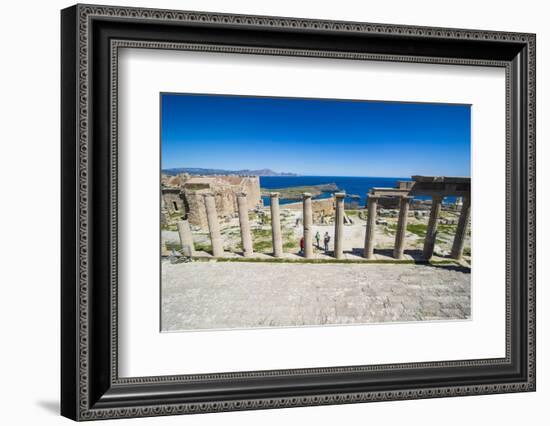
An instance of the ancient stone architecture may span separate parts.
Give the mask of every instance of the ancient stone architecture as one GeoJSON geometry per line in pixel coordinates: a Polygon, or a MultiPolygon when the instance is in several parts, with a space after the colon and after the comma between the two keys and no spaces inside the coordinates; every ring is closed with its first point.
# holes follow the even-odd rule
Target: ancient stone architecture
{"type": "Polygon", "coordinates": [[[162,189],[162,202],[165,209],[167,210],[168,214],[183,213],[185,212],[184,198],[181,195],[181,189],[176,187],[167,187],[162,189]]]}
{"type": "Polygon", "coordinates": [[[391,209],[399,209],[400,203],[400,197],[408,195],[415,181],[398,181],[396,187],[376,187],[371,190],[371,193],[379,197],[378,201],[378,205],[382,208],[391,209]]]}
{"type": "Polygon", "coordinates": [[[237,200],[242,243],[243,250],[243,254],[245,257],[249,257],[253,255],[253,246],[251,237],[249,221],[248,214],[248,208],[247,197],[245,193],[241,193],[237,195],[237,200]]]}
{"type": "Polygon", "coordinates": [[[336,193],[335,196],[336,204],[335,227],[334,257],[340,260],[343,256],[343,252],[344,212],[344,203],[345,193],[336,193]]]}
{"type": "MultiPolygon", "coordinates": [[[[437,230],[438,217],[441,210],[441,204],[444,197],[453,196],[462,199],[461,212],[451,254],[451,258],[458,259],[462,257],[470,215],[471,179],[467,177],[450,177],[412,176],[412,182],[397,188],[372,188],[368,195],[369,218],[381,200],[391,198],[399,200],[399,215],[394,250],[394,258],[402,259],[404,252],[404,241],[410,198],[416,196],[428,196],[432,198],[432,203],[423,252],[424,258],[429,259],[433,254],[437,230]],[[372,202],[374,207],[369,207],[372,202]]],[[[375,220],[367,220],[367,226],[365,248],[365,257],[369,258],[373,257],[375,220]]]]}
{"type": "Polygon", "coordinates": [[[192,176],[187,173],[180,173],[182,174],[174,175],[164,175],[164,173],[161,177],[161,185],[164,187],[179,187],[183,185],[185,181],[191,177],[192,176]]]}
{"type": "MultiPolygon", "coordinates": [[[[335,214],[335,200],[334,196],[329,198],[315,199],[311,199],[312,217],[314,223],[325,224],[329,224],[329,218],[332,218],[335,214]]],[[[289,203],[284,205],[284,209],[295,210],[303,210],[303,202],[297,202],[295,203],[289,203]]]]}
{"type": "Polygon", "coordinates": [[[218,214],[220,219],[234,216],[238,214],[238,207],[237,196],[242,193],[246,193],[247,207],[250,210],[262,205],[259,178],[255,176],[235,176],[231,175],[215,176],[193,176],[186,174],[168,177],[163,175],[161,188],[163,202],[169,216],[179,216],[187,219],[191,225],[206,228],[208,224],[207,214],[203,200],[204,195],[208,193],[213,196],[218,214]]]}
{"type": "Polygon", "coordinates": [[[211,242],[212,248],[212,253],[214,257],[221,257],[223,254],[223,244],[221,235],[220,230],[214,195],[208,193],[204,195],[204,201],[210,235],[211,242]]]}
{"type": "Polygon", "coordinates": [[[304,248],[303,253],[305,258],[313,258],[313,231],[312,227],[313,223],[312,210],[312,197],[310,193],[303,193],[303,232],[304,248]]]}
{"type": "Polygon", "coordinates": [[[451,254],[451,258],[452,257],[459,260],[462,256],[467,228],[470,216],[470,202],[471,197],[469,196],[463,199],[462,207],[457,229],[453,243],[451,254]]]}
{"type": "Polygon", "coordinates": [[[279,193],[275,192],[270,193],[271,219],[272,229],[273,257],[281,257],[283,253],[282,235],[280,221],[279,198],[279,193]]]}
{"type": "Polygon", "coordinates": [[[432,203],[424,245],[423,250],[423,254],[424,258],[428,259],[432,257],[434,250],[436,239],[438,219],[440,214],[443,197],[441,196],[432,196],[432,203]]]}
{"type": "Polygon", "coordinates": [[[194,244],[192,234],[188,220],[177,221],[177,227],[183,254],[186,256],[194,256],[194,244]]]}
{"type": "Polygon", "coordinates": [[[401,196],[399,199],[399,213],[396,234],[395,238],[394,255],[395,259],[403,259],[405,240],[405,236],[407,224],[409,205],[411,198],[407,196],[401,196]]]}
{"type": "MultiPolygon", "coordinates": [[[[451,257],[458,260],[462,258],[470,217],[470,178],[413,176],[413,180],[402,187],[394,188],[374,188],[369,192],[367,204],[368,210],[363,257],[367,259],[373,259],[375,255],[376,237],[377,209],[383,199],[393,198],[398,210],[393,257],[399,260],[404,258],[406,247],[406,235],[410,204],[415,196],[431,197],[431,206],[423,249],[423,256],[427,261],[432,257],[436,240],[438,223],[444,197],[453,196],[462,201],[454,203],[460,208],[460,215],[452,246],[451,257]]],[[[204,209],[211,242],[213,257],[225,256],[219,220],[221,216],[219,211],[217,194],[201,189],[201,205],[197,210],[204,209]]],[[[254,255],[253,244],[249,219],[251,204],[248,193],[240,192],[231,195],[227,192],[224,196],[235,196],[238,214],[243,253],[246,258],[254,255]]],[[[311,193],[304,193],[301,205],[303,213],[302,217],[303,257],[307,259],[314,258],[313,239],[313,202],[311,193]]],[[[334,207],[335,214],[334,225],[334,257],[339,260],[345,257],[343,249],[345,214],[344,205],[345,193],[335,193],[329,201],[334,207]]],[[[283,257],[283,247],[279,200],[279,192],[270,193],[271,207],[271,228],[274,257],[283,257]]],[[[192,257],[195,253],[189,218],[176,222],[183,254],[192,257]]],[[[169,205],[174,193],[169,189],[162,201],[162,211],[169,211],[169,205]]],[[[199,184],[202,180],[191,178],[193,185],[199,184]]],[[[187,202],[192,199],[185,194],[187,202]]],[[[421,217],[418,210],[416,217],[421,217]]]]}
{"type": "Polygon", "coordinates": [[[365,240],[364,253],[364,257],[371,260],[374,256],[374,230],[376,222],[377,209],[378,201],[378,197],[373,195],[368,197],[368,211],[366,231],[365,240]]]}

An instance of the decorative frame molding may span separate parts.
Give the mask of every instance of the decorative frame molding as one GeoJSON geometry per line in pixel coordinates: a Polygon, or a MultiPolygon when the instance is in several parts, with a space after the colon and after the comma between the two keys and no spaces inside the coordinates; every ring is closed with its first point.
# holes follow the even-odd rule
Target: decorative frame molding
{"type": "Polygon", "coordinates": [[[62,245],[62,414],[76,420],[82,420],[270,408],[527,391],[535,391],[535,36],[531,34],[255,16],[81,5],[62,10],[62,245]],[[118,49],[124,47],[208,51],[247,54],[320,57],[324,58],[492,66],[506,68],[507,153],[506,176],[507,209],[506,216],[506,357],[501,359],[465,360],[461,361],[211,374],[207,375],[119,378],[117,364],[117,127],[118,49]],[[459,369],[466,376],[481,368],[502,370],[509,379],[480,378],[466,385],[455,385],[445,374],[459,369]],[[435,386],[418,386],[404,382],[400,374],[411,370],[431,372],[435,386]],[[315,34],[330,40],[334,49],[317,46],[299,47],[303,34],[315,34]],[[216,43],[208,39],[204,29],[213,28],[226,30],[238,42],[216,43]],[[223,386],[236,379],[250,381],[250,386],[232,394],[223,390],[223,386]],[[248,32],[270,34],[262,47],[247,42],[248,32]],[[378,388],[371,377],[383,371],[395,381],[378,388]],[[417,47],[418,55],[400,53],[398,45],[389,52],[388,42],[417,47]],[[330,381],[336,377],[349,379],[349,383],[339,391],[330,390],[330,381]],[[305,376],[319,383],[310,390],[296,390],[305,376]],[[139,38],[140,31],[158,35],[158,41],[139,38]],[[270,397],[254,397],[255,389],[269,390],[271,385],[270,397]],[[179,397],[168,397],[165,390],[176,388],[183,390],[179,397]],[[190,33],[176,37],[170,28],[188,29],[190,33]],[[126,30],[128,23],[139,24],[141,30],[126,30]],[[278,378],[285,381],[285,390],[274,384],[278,378]],[[194,386],[202,391],[191,394],[186,387],[194,386]],[[109,254],[107,258],[99,256],[99,247],[109,254]],[[357,50],[359,40],[367,46],[357,50]],[[342,42],[334,36],[346,36],[342,42]]]}

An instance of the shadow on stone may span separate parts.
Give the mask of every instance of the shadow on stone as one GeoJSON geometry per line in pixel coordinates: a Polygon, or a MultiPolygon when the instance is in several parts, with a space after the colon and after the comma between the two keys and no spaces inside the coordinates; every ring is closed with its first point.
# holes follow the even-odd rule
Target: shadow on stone
{"type": "Polygon", "coordinates": [[[354,248],[350,251],[345,251],[345,253],[349,253],[353,255],[363,257],[364,251],[364,249],[360,248],[354,248]]]}
{"type": "Polygon", "coordinates": [[[404,255],[407,256],[407,255],[411,257],[415,262],[416,263],[425,263],[427,260],[424,258],[422,250],[416,249],[410,249],[404,251],[404,255]]]}
{"type": "Polygon", "coordinates": [[[374,248],[374,253],[375,257],[377,255],[393,258],[393,249],[384,249],[374,248]]]}
{"type": "Polygon", "coordinates": [[[444,264],[438,263],[433,263],[426,265],[426,266],[444,270],[460,272],[467,273],[471,273],[471,268],[464,266],[455,264],[447,263],[442,263],[444,264]]]}

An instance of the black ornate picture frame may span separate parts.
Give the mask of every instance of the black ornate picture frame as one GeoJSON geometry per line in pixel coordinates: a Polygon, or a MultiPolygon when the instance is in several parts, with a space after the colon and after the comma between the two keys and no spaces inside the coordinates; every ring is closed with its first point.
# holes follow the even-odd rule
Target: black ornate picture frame
{"type": "Polygon", "coordinates": [[[62,340],[61,411],[64,416],[77,420],[150,416],[347,403],[535,391],[535,34],[300,19],[84,5],[76,5],[61,12],[62,88],[62,269],[61,298],[62,340]],[[325,368],[150,377],[120,378],[118,374],[117,279],[117,52],[120,47],[187,50],[287,56],[502,67],[506,70],[506,185],[506,354],[505,358],[403,364],[331,366],[325,368]]]}

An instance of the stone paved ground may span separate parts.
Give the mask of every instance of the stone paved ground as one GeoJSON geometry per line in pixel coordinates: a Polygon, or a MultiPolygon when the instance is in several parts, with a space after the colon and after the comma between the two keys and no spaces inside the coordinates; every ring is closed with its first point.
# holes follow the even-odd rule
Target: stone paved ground
{"type": "Polygon", "coordinates": [[[353,324],[394,321],[448,320],[468,319],[471,311],[470,270],[453,265],[377,264],[308,264],[286,263],[220,262],[200,262],[173,264],[162,262],[162,331],[209,329],[302,326],[333,324],[353,324]]]}

